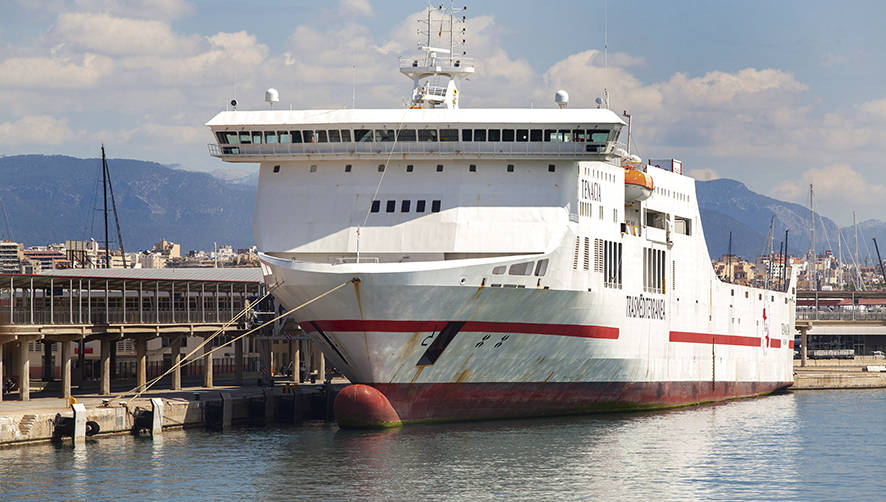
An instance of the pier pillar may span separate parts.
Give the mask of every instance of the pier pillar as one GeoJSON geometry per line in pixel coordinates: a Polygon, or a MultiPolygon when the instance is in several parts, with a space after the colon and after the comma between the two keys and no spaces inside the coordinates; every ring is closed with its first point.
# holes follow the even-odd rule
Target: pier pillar
{"type": "Polygon", "coordinates": [[[42,367],[42,380],[45,382],[52,382],[54,379],[54,367],[52,353],[53,342],[48,339],[44,339],[42,344],[43,348],[42,367]]]}
{"type": "Polygon", "coordinates": [[[234,342],[234,352],[235,350],[234,359],[235,368],[234,372],[235,380],[237,385],[243,385],[243,364],[244,362],[243,345],[245,341],[244,338],[234,342]]]}
{"type": "Polygon", "coordinates": [[[301,350],[300,352],[300,340],[294,340],[290,342],[290,352],[291,350],[290,358],[292,370],[292,380],[297,383],[299,382],[301,350]]]}
{"type": "Polygon", "coordinates": [[[60,367],[63,397],[66,399],[72,396],[71,390],[72,376],[72,363],[73,341],[69,340],[65,340],[61,342],[61,352],[60,367]]]}
{"type": "Polygon", "coordinates": [[[99,394],[104,395],[110,395],[111,364],[111,349],[112,341],[107,338],[102,338],[100,341],[100,381],[99,394]]]}
{"type": "Polygon", "coordinates": [[[211,343],[207,343],[203,348],[204,353],[203,358],[204,367],[203,372],[203,387],[213,387],[213,370],[212,366],[213,360],[211,343]]]}
{"type": "Polygon", "coordinates": [[[260,342],[262,378],[265,384],[270,384],[272,381],[271,354],[271,340],[265,336],[260,342]]]}
{"type": "Polygon", "coordinates": [[[147,340],[144,336],[135,337],[136,359],[136,371],[137,387],[139,391],[143,391],[146,385],[147,355],[147,340]]]}
{"type": "Polygon", "coordinates": [[[805,367],[807,363],[807,338],[808,326],[803,328],[799,328],[801,335],[801,366],[805,367]]]}
{"type": "Polygon", "coordinates": [[[0,402],[4,401],[3,400],[3,392],[5,379],[4,366],[4,343],[0,340],[0,402]]]}
{"type": "Polygon", "coordinates": [[[171,362],[173,370],[172,375],[172,390],[181,390],[181,368],[180,364],[181,360],[181,352],[182,338],[186,335],[179,334],[172,337],[170,349],[171,351],[171,362]]]}
{"type": "Polygon", "coordinates": [[[28,354],[28,340],[20,337],[19,342],[19,355],[18,359],[19,367],[19,377],[20,399],[23,401],[29,401],[30,397],[29,393],[30,387],[30,362],[28,354]]]}

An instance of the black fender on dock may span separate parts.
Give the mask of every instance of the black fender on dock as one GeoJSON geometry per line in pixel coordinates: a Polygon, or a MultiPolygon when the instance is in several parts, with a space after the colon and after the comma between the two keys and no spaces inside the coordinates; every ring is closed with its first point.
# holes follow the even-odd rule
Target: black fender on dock
{"type": "MultiPolygon", "coordinates": [[[[58,441],[65,437],[74,437],[75,419],[72,417],[65,417],[58,413],[52,421],[53,425],[53,430],[52,441],[58,441]]],[[[87,421],[85,434],[87,437],[92,436],[100,432],[100,427],[98,423],[94,421],[87,421]]]]}

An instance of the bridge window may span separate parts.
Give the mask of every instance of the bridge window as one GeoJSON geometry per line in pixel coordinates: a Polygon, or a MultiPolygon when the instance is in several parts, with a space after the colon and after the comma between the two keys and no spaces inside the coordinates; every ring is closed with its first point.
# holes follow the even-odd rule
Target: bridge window
{"type": "Polygon", "coordinates": [[[318,131],[314,131],[314,136],[315,142],[322,143],[326,143],[328,142],[327,137],[327,131],[325,130],[316,130],[318,131]]]}
{"type": "Polygon", "coordinates": [[[473,131],[474,141],[479,142],[485,142],[487,139],[487,131],[484,129],[476,129],[473,131]]]}
{"type": "Polygon", "coordinates": [[[549,259],[546,258],[538,261],[536,266],[534,275],[538,277],[542,277],[546,274],[546,270],[549,262],[549,259]]]}
{"type": "Polygon", "coordinates": [[[220,144],[229,144],[226,133],[221,131],[217,132],[216,133],[217,139],[220,144]]]}
{"type": "Polygon", "coordinates": [[[263,143],[262,138],[262,132],[258,131],[253,131],[252,134],[252,143],[255,144],[261,144],[263,143]]]}
{"type": "Polygon", "coordinates": [[[304,130],[302,131],[301,131],[304,143],[316,143],[316,138],[314,134],[313,130],[304,130]]]}
{"type": "Polygon", "coordinates": [[[418,129],[418,140],[421,142],[437,142],[437,129],[418,129]]]}
{"type": "Polygon", "coordinates": [[[601,131],[589,131],[589,141],[595,143],[603,143],[607,142],[610,134],[610,130],[605,130],[601,131]]]}
{"type": "Polygon", "coordinates": [[[463,130],[462,131],[462,141],[464,141],[469,142],[473,140],[472,137],[473,137],[472,133],[474,132],[470,129],[465,129],[463,130]]]}
{"type": "Polygon", "coordinates": [[[489,129],[487,135],[488,141],[493,142],[497,142],[501,141],[501,130],[497,129],[489,129]]]}
{"type": "Polygon", "coordinates": [[[251,144],[251,134],[248,132],[241,132],[240,135],[240,143],[243,144],[251,144]]]}
{"type": "Polygon", "coordinates": [[[587,139],[586,138],[585,130],[581,129],[577,129],[572,131],[572,141],[577,142],[583,142],[587,139]]]}
{"type": "Polygon", "coordinates": [[[544,136],[543,141],[545,142],[549,142],[556,141],[555,136],[556,138],[556,130],[549,129],[545,129],[544,132],[544,136]]]}
{"type": "Polygon", "coordinates": [[[392,200],[388,200],[386,203],[386,212],[391,213],[395,212],[396,206],[396,201],[392,200]]]}
{"type": "Polygon", "coordinates": [[[442,142],[447,142],[458,141],[458,129],[440,129],[439,134],[439,140],[442,142]]]}
{"type": "Polygon", "coordinates": [[[500,132],[502,132],[502,136],[501,140],[504,142],[513,142],[515,139],[515,133],[513,129],[504,129],[500,132]]]}
{"type": "Polygon", "coordinates": [[[300,131],[290,131],[291,135],[292,143],[302,143],[302,136],[300,131]]]}
{"type": "Polygon", "coordinates": [[[534,129],[530,130],[530,141],[535,142],[541,142],[543,139],[543,130],[539,129],[534,129]]]}
{"type": "Polygon", "coordinates": [[[378,200],[373,200],[371,206],[371,212],[374,213],[378,213],[380,210],[380,201],[378,200]]]}
{"type": "Polygon", "coordinates": [[[370,130],[366,129],[355,129],[354,134],[355,142],[372,142],[372,135],[370,130]]]}
{"type": "Polygon", "coordinates": [[[393,142],[395,138],[395,134],[394,130],[384,130],[377,129],[375,132],[375,142],[393,142]]]}
{"type": "Polygon", "coordinates": [[[509,275],[530,275],[532,271],[534,263],[530,261],[511,265],[509,269],[509,275]]]}
{"type": "Polygon", "coordinates": [[[413,129],[402,129],[398,131],[398,141],[405,142],[416,142],[416,131],[413,129]]]}
{"type": "Polygon", "coordinates": [[[265,140],[266,144],[277,144],[277,135],[275,131],[268,131],[270,132],[265,132],[265,140]]]}
{"type": "Polygon", "coordinates": [[[344,142],[349,142],[351,141],[351,137],[350,130],[345,129],[340,131],[341,137],[341,141],[344,142]]]}
{"type": "Polygon", "coordinates": [[[421,213],[425,212],[426,206],[426,201],[424,200],[417,200],[416,207],[416,212],[421,213]]]}
{"type": "Polygon", "coordinates": [[[492,274],[497,275],[503,275],[506,271],[507,267],[503,265],[499,266],[493,267],[492,274]]]}
{"type": "Polygon", "coordinates": [[[433,199],[432,204],[431,212],[440,212],[441,206],[441,201],[439,200],[434,200],[433,199]]]}
{"type": "Polygon", "coordinates": [[[291,142],[291,135],[289,131],[278,131],[278,136],[280,145],[281,144],[290,144],[291,142]]]}
{"type": "Polygon", "coordinates": [[[519,142],[525,142],[529,141],[529,130],[527,129],[517,129],[516,132],[516,141],[519,142]]]}
{"type": "Polygon", "coordinates": [[[327,134],[328,134],[329,143],[330,142],[336,142],[336,143],[341,141],[339,130],[329,130],[327,134]]]}
{"type": "Polygon", "coordinates": [[[411,200],[402,200],[401,203],[401,212],[405,213],[410,211],[411,200]]]}

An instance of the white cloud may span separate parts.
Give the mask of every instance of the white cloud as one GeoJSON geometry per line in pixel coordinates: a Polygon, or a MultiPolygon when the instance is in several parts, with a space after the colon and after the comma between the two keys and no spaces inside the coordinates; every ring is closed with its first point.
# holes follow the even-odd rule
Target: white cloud
{"type": "Polygon", "coordinates": [[[353,15],[372,16],[374,13],[371,5],[370,0],[340,0],[339,5],[339,11],[345,15],[353,15]]]}
{"type": "Polygon", "coordinates": [[[58,57],[50,57],[10,58],[0,62],[0,85],[9,88],[79,88],[93,86],[102,78],[110,74],[113,68],[112,60],[108,57],[90,53],[84,53],[79,63],[66,58],[58,57]]]}
{"type": "Polygon", "coordinates": [[[182,0],[73,0],[77,11],[101,12],[119,16],[134,17],[152,19],[170,20],[185,17],[194,13],[194,7],[189,2],[182,0]]]}
{"type": "Polygon", "coordinates": [[[878,119],[886,119],[886,98],[865,102],[858,107],[861,112],[866,115],[878,119]]]}
{"type": "Polygon", "coordinates": [[[709,168],[698,168],[689,170],[686,174],[700,181],[707,181],[721,178],[718,172],[713,169],[709,168]]]}
{"type": "Polygon", "coordinates": [[[845,207],[846,203],[850,201],[853,205],[861,206],[877,204],[886,199],[886,186],[870,182],[864,179],[863,175],[854,169],[849,164],[841,163],[822,168],[816,168],[808,169],[800,175],[799,179],[785,181],[773,188],[771,195],[776,198],[798,202],[804,202],[808,197],[808,188],[810,184],[814,185],[816,201],[845,207]]]}
{"type": "Polygon", "coordinates": [[[87,50],[110,55],[155,55],[190,54],[196,50],[200,41],[200,36],[181,36],[174,33],[169,24],[161,21],[115,17],[108,14],[84,13],[63,13],[57,19],[55,30],[63,39],[87,50]]]}
{"type": "Polygon", "coordinates": [[[0,123],[0,144],[7,146],[34,145],[59,145],[74,138],[76,134],[68,127],[66,118],[59,119],[46,115],[24,116],[17,121],[0,123]]]}

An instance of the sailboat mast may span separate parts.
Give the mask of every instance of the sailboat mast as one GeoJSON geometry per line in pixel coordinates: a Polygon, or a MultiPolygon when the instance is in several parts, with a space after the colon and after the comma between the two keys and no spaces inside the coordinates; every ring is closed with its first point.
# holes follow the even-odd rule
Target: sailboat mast
{"type": "Polygon", "coordinates": [[[813,281],[815,281],[816,271],[815,236],[815,222],[814,201],[813,186],[810,182],[810,201],[811,223],[811,273],[809,277],[809,285],[810,289],[817,289],[814,285],[813,281]]]}
{"type": "MultiPolygon", "coordinates": [[[[854,232],[855,248],[854,261],[857,273],[857,277],[862,277],[859,270],[858,251],[858,236],[856,218],[856,213],[857,212],[853,211],[853,226],[854,232]]],[[[856,280],[856,291],[858,288],[858,280],[856,280]]]]}
{"type": "Polygon", "coordinates": [[[103,188],[104,210],[105,258],[105,268],[110,268],[109,240],[108,221],[108,203],[107,170],[107,166],[104,146],[101,146],[102,158],[102,172],[103,188]]]}

